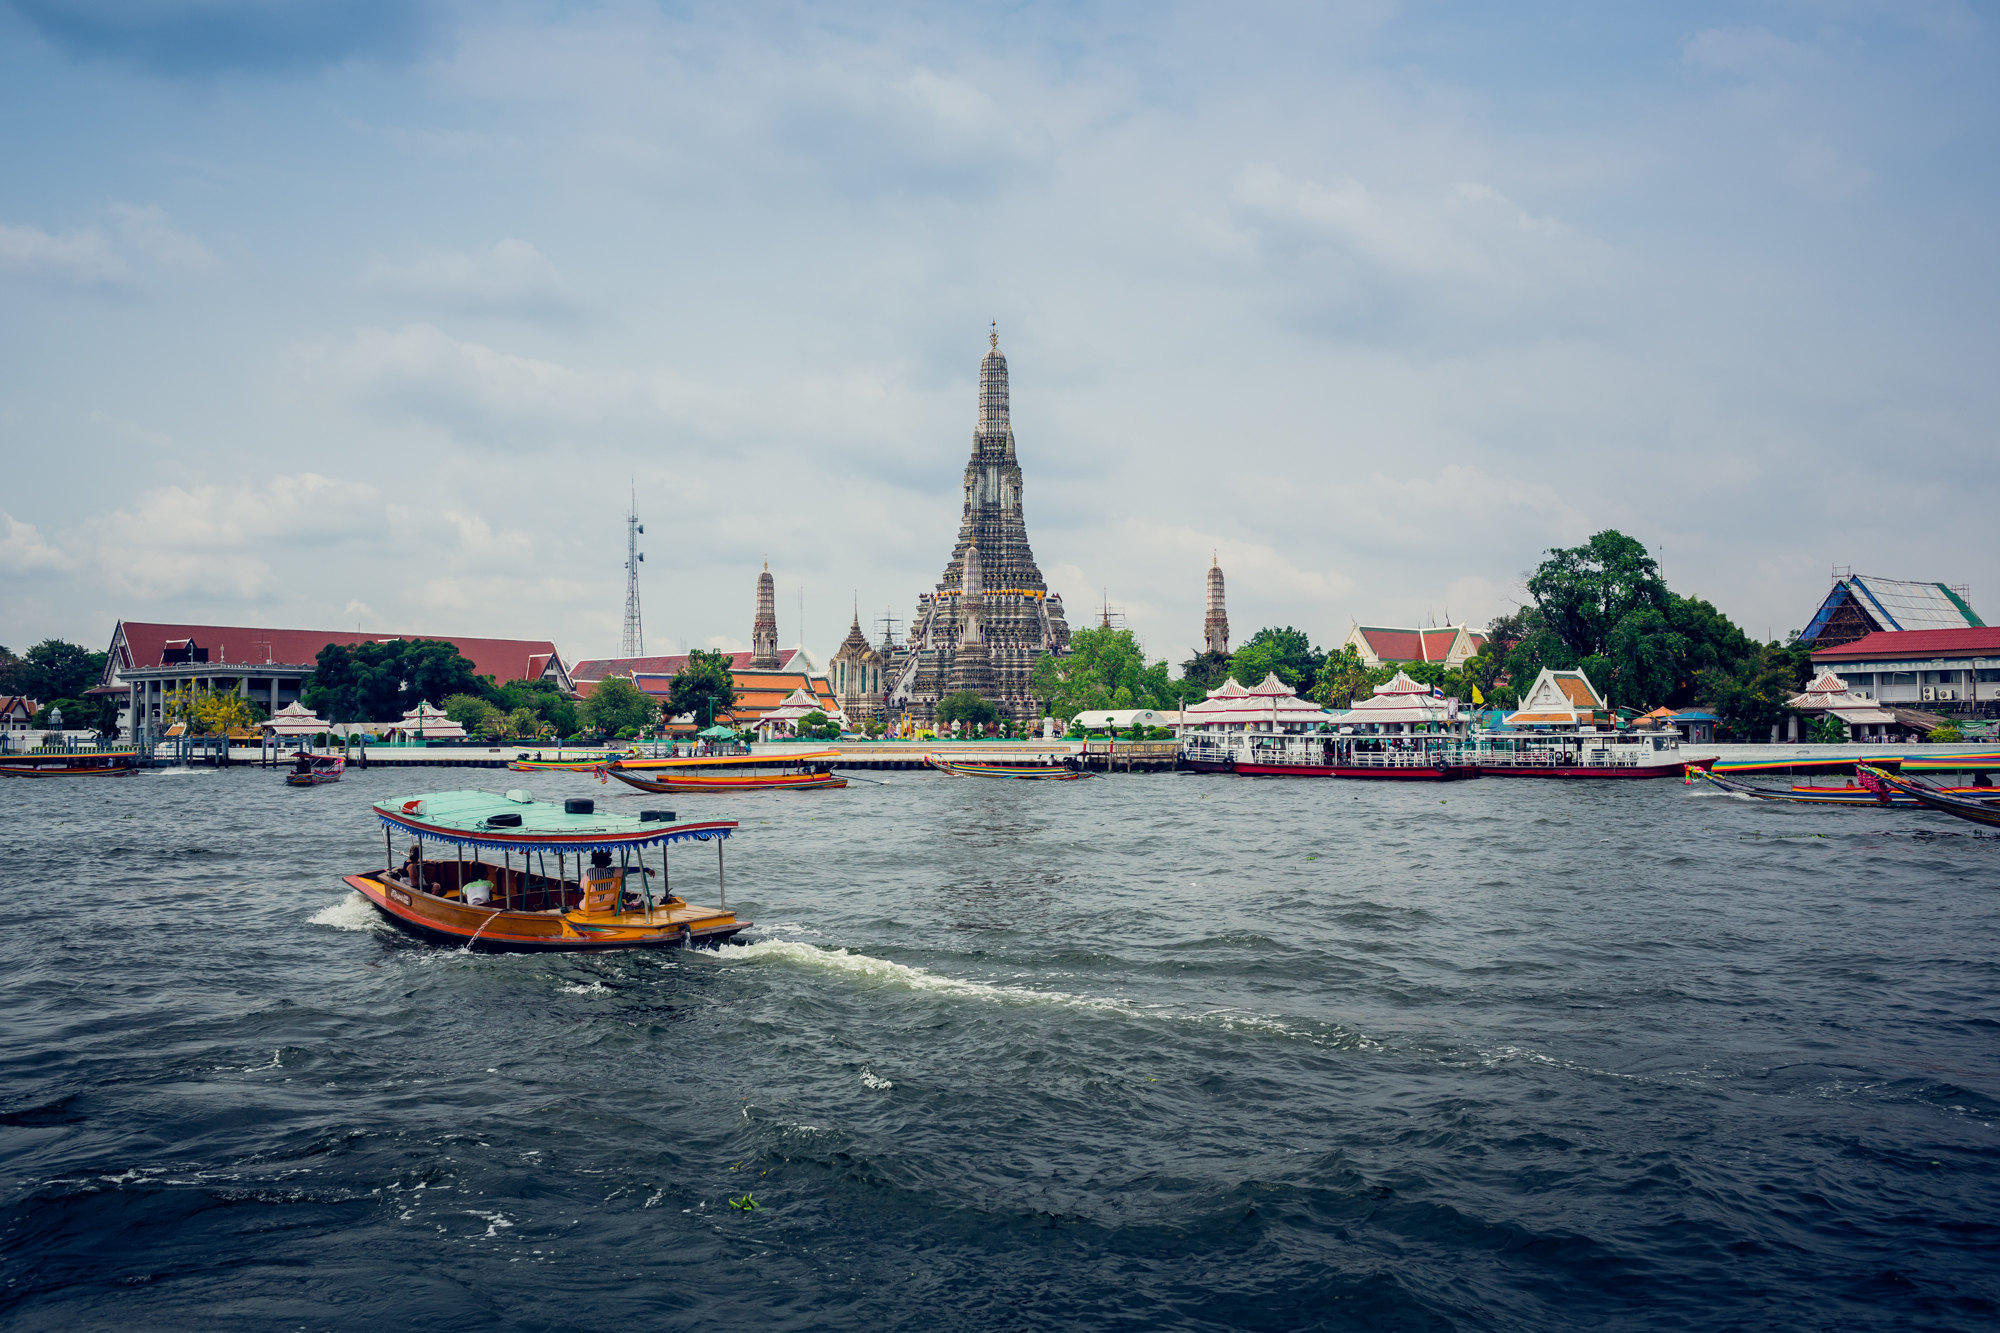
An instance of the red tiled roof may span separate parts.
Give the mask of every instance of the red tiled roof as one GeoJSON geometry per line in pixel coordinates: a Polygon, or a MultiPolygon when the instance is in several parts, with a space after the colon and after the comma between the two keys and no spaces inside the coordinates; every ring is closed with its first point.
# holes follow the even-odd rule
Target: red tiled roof
{"type": "Polygon", "coordinates": [[[117,669],[161,666],[168,644],[192,639],[197,647],[208,650],[210,664],[314,664],[320,650],[331,644],[346,646],[400,639],[436,639],[451,643],[473,663],[475,674],[493,676],[498,683],[538,678],[556,648],[552,642],[451,636],[281,629],[120,621],[125,654],[119,654],[116,634],[106,676],[117,669]]]}
{"type": "MultiPolygon", "coordinates": [[[[596,681],[612,675],[660,674],[670,676],[686,668],[690,654],[670,654],[630,658],[584,659],[576,663],[570,674],[579,685],[586,681],[596,681]]],[[[746,650],[730,654],[732,672],[748,671],[754,652],[746,650]]],[[[780,669],[791,669],[799,649],[786,649],[779,652],[780,669]]]]}
{"type": "MultiPolygon", "coordinates": [[[[1454,628],[1437,628],[1421,630],[1404,630],[1374,627],[1359,627],[1359,631],[1376,656],[1385,661],[1403,662],[1442,661],[1448,656],[1456,640],[1458,631],[1454,628]]],[[[1484,640],[1473,635],[1477,647],[1484,640]]]]}
{"type": "Polygon", "coordinates": [[[2000,656],[2000,627],[1890,631],[1877,631],[1847,644],[1811,653],[1814,663],[1903,658],[1935,658],[1959,656],[2000,656]]]}

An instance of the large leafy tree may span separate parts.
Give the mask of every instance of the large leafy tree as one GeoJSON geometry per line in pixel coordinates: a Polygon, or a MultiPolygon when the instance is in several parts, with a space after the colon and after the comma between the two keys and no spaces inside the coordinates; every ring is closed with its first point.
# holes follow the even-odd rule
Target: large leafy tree
{"type": "Polygon", "coordinates": [[[1701,671],[1694,686],[1697,700],[1721,718],[1721,733],[1735,739],[1756,741],[1768,739],[1771,726],[1783,723],[1792,713],[1785,701],[1799,692],[1811,675],[1810,645],[1795,643],[1784,645],[1773,643],[1751,644],[1741,660],[1701,671]]]}
{"type": "Polygon", "coordinates": [[[964,721],[968,728],[981,728],[1000,719],[999,707],[975,691],[966,690],[953,693],[940,700],[934,712],[935,721],[942,726],[964,721]]]}
{"type": "Polygon", "coordinates": [[[1307,633],[1288,627],[1261,629],[1231,656],[1229,673],[1244,685],[1254,687],[1272,672],[1295,691],[1303,692],[1312,688],[1326,654],[1314,648],[1307,633]]]}
{"type": "Polygon", "coordinates": [[[1579,660],[1605,654],[1616,626],[1627,614],[1644,609],[1664,613],[1669,595],[1655,562],[1641,542],[1614,530],[1604,530],[1579,547],[1552,549],[1526,584],[1544,623],[1579,660]]]}
{"type": "Polygon", "coordinates": [[[692,714],[696,722],[703,726],[712,725],[716,719],[728,713],[737,699],[731,672],[732,658],[729,653],[696,649],[690,653],[688,662],[672,679],[667,710],[670,716],[692,714]]]}
{"type": "Polygon", "coordinates": [[[507,729],[506,715],[492,703],[476,695],[460,693],[446,696],[442,703],[443,710],[450,719],[462,725],[470,736],[485,738],[499,735],[507,729]]]}
{"type": "Polygon", "coordinates": [[[317,654],[315,675],[303,694],[306,705],[333,722],[393,722],[426,699],[435,704],[456,694],[486,698],[494,692],[491,680],[475,674],[473,664],[448,642],[433,640],[395,640],[346,646],[329,644],[317,654]]]}
{"type": "Polygon", "coordinates": [[[599,681],[579,709],[586,729],[605,736],[635,735],[653,723],[658,718],[658,705],[636,687],[630,678],[612,676],[599,681]]]}
{"type": "Polygon", "coordinates": [[[1228,678],[1230,667],[1230,655],[1222,652],[1202,651],[1182,664],[1180,679],[1189,687],[1190,691],[1198,690],[1204,693],[1221,685],[1228,678]]]}
{"type": "Polygon", "coordinates": [[[1393,673],[1390,669],[1372,670],[1365,665],[1356,648],[1349,644],[1325,657],[1316,676],[1311,697],[1324,706],[1343,709],[1351,707],[1355,699],[1368,697],[1374,686],[1389,678],[1393,673]]]}
{"type": "Polygon", "coordinates": [[[19,658],[0,647],[0,694],[22,694],[38,701],[38,719],[45,719],[50,708],[61,708],[64,730],[94,729],[107,734],[115,729],[118,704],[114,697],[87,695],[102,679],[107,654],[51,638],[36,645],[19,658]]]}
{"type": "Polygon", "coordinates": [[[524,711],[533,714],[544,727],[558,735],[573,735],[578,729],[577,703],[562,693],[552,680],[538,679],[533,681],[514,681],[498,687],[492,695],[493,703],[508,711],[516,735],[528,735],[533,733],[522,730],[516,715],[524,711]]]}
{"type": "Polygon", "coordinates": [[[1082,710],[1138,708],[1173,709],[1190,686],[1171,680],[1165,660],[1148,663],[1142,648],[1131,630],[1100,628],[1075,630],[1068,654],[1043,656],[1036,661],[1031,680],[1031,693],[1042,702],[1049,715],[1066,722],[1082,710]]]}
{"type": "Polygon", "coordinates": [[[30,694],[27,685],[27,667],[25,662],[4,646],[0,646],[0,696],[25,695],[30,694]]]}

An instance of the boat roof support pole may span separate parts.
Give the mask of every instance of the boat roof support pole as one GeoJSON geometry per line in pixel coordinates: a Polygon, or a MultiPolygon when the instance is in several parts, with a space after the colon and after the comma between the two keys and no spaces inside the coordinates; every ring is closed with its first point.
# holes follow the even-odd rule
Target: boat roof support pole
{"type": "Polygon", "coordinates": [[[722,908],[726,908],[726,888],[724,876],[723,851],[724,838],[716,837],[716,841],[718,856],[718,882],[719,904],[722,908]]]}

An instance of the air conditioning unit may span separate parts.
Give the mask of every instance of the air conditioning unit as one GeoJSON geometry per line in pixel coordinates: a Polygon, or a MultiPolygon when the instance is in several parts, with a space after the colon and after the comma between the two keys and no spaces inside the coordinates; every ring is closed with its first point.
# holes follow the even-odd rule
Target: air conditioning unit
{"type": "Polygon", "coordinates": [[[1938,701],[1952,701],[1956,699],[1957,691],[1952,688],[1940,688],[1935,689],[1935,699],[1938,701]]]}
{"type": "Polygon", "coordinates": [[[1920,688],[1920,701],[1935,701],[1936,692],[1935,688],[1930,686],[1925,686],[1920,688]]]}

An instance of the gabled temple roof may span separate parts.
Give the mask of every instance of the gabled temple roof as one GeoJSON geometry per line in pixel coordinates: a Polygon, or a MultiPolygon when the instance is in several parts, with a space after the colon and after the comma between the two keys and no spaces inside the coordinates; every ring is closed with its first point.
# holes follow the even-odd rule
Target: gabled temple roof
{"type": "Polygon", "coordinates": [[[1941,630],[1976,628],[1985,625],[1966,600],[1946,584],[1887,579],[1871,575],[1848,575],[1838,578],[1799,639],[1815,642],[1844,605],[1851,605],[1869,627],[1878,632],[1941,630]]]}
{"type": "Polygon", "coordinates": [[[163,666],[168,648],[185,649],[190,643],[207,654],[208,665],[313,665],[321,649],[334,644],[350,647],[365,643],[423,639],[449,642],[472,663],[475,674],[493,676],[497,683],[538,679],[547,671],[564,689],[570,686],[570,676],[562,667],[551,641],[475,638],[441,634],[401,634],[362,632],[280,629],[239,626],[177,624],[120,620],[116,625],[101,686],[110,686],[118,670],[163,666]]]}

